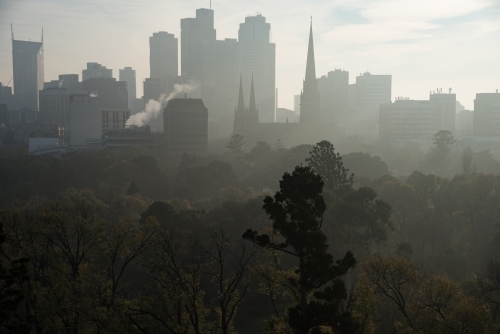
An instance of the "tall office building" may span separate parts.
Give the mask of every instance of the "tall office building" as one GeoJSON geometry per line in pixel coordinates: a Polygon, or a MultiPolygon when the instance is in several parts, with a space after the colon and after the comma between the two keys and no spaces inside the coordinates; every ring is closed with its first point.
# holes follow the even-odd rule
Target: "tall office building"
{"type": "Polygon", "coordinates": [[[171,92],[173,88],[173,83],[178,74],[178,39],[173,34],[169,34],[168,32],[161,31],[155,33],[149,38],[150,52],[150,78],[159,79],[160,81],[162,92],[167,93],[171,92]]]}
{"type": "Polygon", "coordinates": [[[199,78],[203,83],[204,75],[203,71],[205,54],[205,46],[214,43],[216,39],[216,31],[214,28],[214,11],[210,9],[201,8],[196,10],[196,18],[187,18],[181,19],[181,74],[199,78]]]}
{"type": "Polygon", "coordinates": [[[497,89],[496,93],[480,93],[476,94],[476,98],[474,101],[474,136],[479,137],[500,137],[500,94],[497,89]]]}
{"type": "MultiPolygon", "coordinates": [[[[233,130],[234,110],[238,95],[237,86],[240,72],[239,61],[239,52],[238,41],[234,39],[216,40],[216,31],[214,27],[214,12],[209,9],[197,9],[195,18],[181,19],[181,68],[182,76],[193,82],[199,81],[199,90],[204,103],[209,111],[209,132],[211,137],[229,137],[233,130]]],[[[193,93],[188,94],[193,98],[193,93]]],[[[250,80],[251,75],[246,79],[250,80]]]]}
{"type": "Polygon", "coordinates": [[[44,83],[44,89],[39,91],[40,107],[40,120],[42,124],[54,124],[63,128],[65,132],[70,131],[71,116],[69,111],[70,95],[73,94],[82,94],[82,84],[78,80],[78,75],[60,75],[59,79],[44,83]]]}
{"type": "Polygon", "coordinates": [[[320,110],[322,122],[330,123],[334,123],[342,125],[346,124],[349,106],[348,107],[349,95],[349,72],[335,68],[335,71],[331,71],[326,75],[318,79],[318,88],[321,99],[320,110]]]}
{"type": "MultiPolygon", "coordinates": [[[[236,39],[216,40],[216,62],[215,101],[215,105],[206,104],[208,109],[213,116],[217,117],[217,133],[219,137],[229,137],[233,131],[234,115],[234,107],[237,103],[238,93],[239,66],[238,57],[239,54],[238,43],[236,39]]],[[[207,85],[211,83],[207,82],[207,85]]]]}
{"type": "Polygon", "coordinates": [[[42,33],[41,42],[36,42],[15,40],[11,25],[12,45],[13,69],[14,91],[15,109],[27,109],[33,111],[39,111],[39,90],[43,89],[44,75],[44,59],[43,36],[43,30],[42,33]]]}
{"type": "Polygon", "coordinates": [[[253,76],[255,87],[256,100],[260,122],[275,122],[275,44],[270,42],[270,32],[271,28],[270,23],[267,23],[265,17],[259,14],[255,16],[249,16],[245,18],[245,22],[240,24],[238,33],[239,53],[239,66],[243,79],[245,98],[248,99],[250,80],[253,76]]]}
{"type": "Polygon", "coordinates": [[[98,63],[89,62],[91,63],[87,63],[87,68],[82,71],[82,81],[84,81],[95,78],[111,78],[113,77],[112,73],[112,69],[108,69],[104,66],[98,63]]]}
{"type": "Polygon", "coordinates": [[[126,82],[127,84],[128,103],[128,107],[131,111],[133,107],[133,102],[136,98],[136,71],[134,70],[130,67],[125,67],[124,69],[120,69],[119,72],[119,81],[126,82]]]}

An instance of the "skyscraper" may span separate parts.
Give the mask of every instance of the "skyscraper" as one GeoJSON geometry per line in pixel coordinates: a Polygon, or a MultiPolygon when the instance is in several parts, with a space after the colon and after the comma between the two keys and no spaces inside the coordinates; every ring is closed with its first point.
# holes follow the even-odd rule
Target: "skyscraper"
{"type": "Polygon", "coordinates": [[[316,77],[314,49],[312,29],[312,23],[311,21],[308,49],[305,78],[303,82],[303,90],[301,94],[301,110],[300,123],[307,126],[319,124],[321,120],[320,117],[320,97],[318,89],[318,85],[316,77]]]}
{"type": "Polygon", "coordinates": [[[128,104],[128,108],[132,110],[133,104],[133,102],[136,98],[136,71],[134,70],[130,67],[125,67],[124,69],[120,69],[119,72],[119,81],[123,81],[127,83],[128,104]]]}
{"type": "Polygon", "coordinates": [[[112,69],[108,69],[104,66],[98,63],[89,62],[91,63],[87,63],[87,69],[82,70],[82,81],[84,81],[95,78],[111,78],[113,77],[112,73],[112,69]]]}
{"type": "Polygon", "coordinates": [[[210,9],[201,8],[196,10],[196,18],[187,18],[181,19],[181,74],[199,78],[203,83],[204,75],[203,70],[205,54],[205,46],[211,44],[215,43],[216,37],[216,31],[214,28],[214,11],[210,9]]]}
{"type": "MultiPolygon", "coordinates": [[[[215,92],[215,104],[213,107],[206,103],[207,107],[212,112],[211,116],[217,117],[217,133],[219,137],[229,137],[233,130],[234,116],[234,105],[237,103],[238,91],[239,65],[238,60],[238,43],[236,39],[216,40],[216,61],[215,72],[216,79],[215,92]]],[[[207,82],[205,87],[211,83],[207,82]]]]}
{"type": "MultiPolygon", "coordinates": [[[[150,50],[150,78],[156,79],[160,79],[161,88],[162,92],[169,93],[173,88],[173,83],[178,74],[178,39],[173,34],[169,34],[168,32],[161,31],[155,33],[149,38],[150,50]]],[[[158,95],[155,99],[159,99],[158,95]]]]}
{"type": "MultiPolygon", "coordinates": [[[[238,33],[239,53],[239,68],[244,80],[242,85],[247,88],[250,83],[249,79],[253,76],[255,85],[256,103],[259,110],[259,118],[261,122],[275,122],[275,44],[270,42],[270,23],[266,23],[265,17],[259,14],[255,16],[249,16],[245,18],[245,22],[240,24],[238,33]]],[[[243,91],[247,92],[250,90],[246,89],[243,91]]]]}
{"type": "Polygon", "coordinates": [[[27,109],[33,111],[39,111],[39,90],[43,89],[44,75],[44,60],[43,37],[43,29],[42,32],[41,42],[36,42],[15,40],[11,25],[12,45],[13,69],[15,109],[27,109]]]}

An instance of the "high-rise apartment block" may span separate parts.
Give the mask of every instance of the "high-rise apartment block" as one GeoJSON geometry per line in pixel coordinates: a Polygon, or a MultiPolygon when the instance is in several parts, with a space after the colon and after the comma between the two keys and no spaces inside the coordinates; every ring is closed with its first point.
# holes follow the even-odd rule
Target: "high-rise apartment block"
{"type": "Polygon", "coordinates": [[[24,109],[32,111],[39,111],[39,96],[38,92],[43,88],[44,76],[44,59],[43,36],[43,30],[42,35],[41,42],[36,42],[15,40],[12,31],[12,47],[13,69],[14,90],[15,110],[24,109]]]}
{"type": "Polygon", "coordinates": [[[240,24],[238,33],[240,73],[242,74],[245,97],[248,100],[248,96],[250,80],[253,76],[255,86],[256,102],[259,113],[259,118],[260,122],[275,122],[275,52],[276,48],[275,44],[270,42],[270,32],[271,28],[270,23],[267,23],[265,17],[259,14],[255,16],[249,16],[245,18],[245,22],[240,24]]]}
{"type": "Polygon", "coordinates": [[[136,71],[134,70],[130,67],[125,67],[124,69],[120,69],[119,72],[119,81],[126,82],[127,84],[128,106],[129,109],[132,109],[133,105],[133,102],[136,98],[136,71]]]}
{"type": "MultiPolygon", "coordinates": [[[[170,93],[173,88],[173,82],[178,75],[178,40],[174,35],[163,31],[154,33],[149,39],[150,51],[150,78],[159,79],[162,93],[170,93]]],[[[154,99],[158,100],[159,96],[154,99]]]]}
{"type": "Polygon", "coordinates": [[[90,79],[99,78],[111,78],[113,77],[112,73],[112,69],[108,69],[104,66],[98,63],[89,62],[88,64],[87,62],[87,69],[82,70],[82,81],[85,81],[90,79]]]}
{"type": "Polygon", "coordinates": [[[322,122],[333,123],[345,125],[348,113],[349,87],[349,72],[344,70],[336,69],[335,71],[331,71],[326,75],[318,79],[318,86],[321,100],[320,107],[321,118],[322,122]]]}
{"type": "Polygon", "coordinates": [[[496,93],[480,93],[476,94],[476,98],[474,101],[474,136],[479,137],[500,137],[500,94],[497,89],[496,93]]]}

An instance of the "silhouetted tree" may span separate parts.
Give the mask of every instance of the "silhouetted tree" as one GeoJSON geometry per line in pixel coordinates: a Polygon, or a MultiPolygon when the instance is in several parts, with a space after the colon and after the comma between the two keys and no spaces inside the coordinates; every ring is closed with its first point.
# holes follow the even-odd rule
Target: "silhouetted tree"
{"type": "Polygon", "coordinates": [[[128,188],[126,194],[129,195],[133,195],[139,193],[139,189],[136,183],[134,182],[132,182],[128,188]]]}
{"type": "MultiPolygon", "coordinates": [[[[28,257],[12,260],[7,256],[0,261],[0,333],[31,333],[34,326],[34,317],[30,313],[22,312],[22,306],[26,297],[24,292],[23,285],[27,284],[29,280],[28,271],[26,265],[29,261],[28,257]]],[[[3,230],[3,226],[0,222],[0,251],[4,256],[3,247],[6,238],[3,230]]]]}
{"type": "Polygon", "coordinates": [[[280,183],[280,189],[273,198],[269,196],[265,198],[263,207],[273,222],[273,232],[281,236],[283,241],[271,241],[270,235],[257,233],[249,228],[242,237],[262,247],[283,252],[294,257],[298,260],[298,268],[296,272],[299,276],[298,280],[293,280],[289,282],[299,290],[300,300],[299,304],[288,309],[288,322],[296,333],[307,333],[311,330],[316,331],[322,326],[326,326],[339,333],[351,333],[356,326],[351,318],[350,312],[341,311],[342,302],[347,296],[344,282],[341,278],[349,269],[354,267],[356,261],[349,251],[342,260],[334,261],[332,255],[327,252],[328,246],[325,236],[321,229],[326,208],[322,195],[323,183],[322,178],[310,167],[297,166],[291,174],[285,173],[280,183]]]}
{"type": "Polygon", "coordinates": [[[234,154],[239,155],[241,155],[244,151],[243,149],[245,145],[245,143],[243,139],[244,138],[242,135],[238,134],[233,134],[230,139],[226,146],[227,149],[234,154]]]}
{"type": "Polygon", "coordinates": [[[354,152],[343,156],[342,159],[344,166],[350,167],[347,170],[351,171],[356,176],[357,181],[359,177],[365,177],[373,179],[377,179],[385,175],[390,175],[389,169],[386,163],[382,161],[380,157],[376,156],[371,156],[367,153],[358,152],[354,152]]]}
{"type": "Polygon", "coordinates": [[[433,137],[433,141],[434,145],[436,145],[435,149],[435,153],[441,156],[442,156],[446,155],[450,153],[450,148],[449,146],[456,142],[455,141],[453,135],[450,131],[446,130],[439,130],[433,137]]]}
{"type": "Polygon", "coordinates": [[[310,157],[305,160],[313,170],[323,178],[325,184],[325,188],[337,192],[342,192],[352,187],[354,174],[348,175],[349,170],[344,167],[340,154],[335,152],[333,144],[325,140],[323,140],[315,145],[310,153],[310,157]]]}

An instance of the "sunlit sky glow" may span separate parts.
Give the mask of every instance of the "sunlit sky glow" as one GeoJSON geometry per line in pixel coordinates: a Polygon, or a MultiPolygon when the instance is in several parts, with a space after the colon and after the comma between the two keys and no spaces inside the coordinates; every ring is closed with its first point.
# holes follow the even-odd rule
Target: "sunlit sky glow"
{"type": "MultiPolygon", "coordinates": [[[[350,83],[355,82],[355,76],[366,71],[376,74],[393,74],[393,97],[402,96],[414,99],[426,99],[430,90],[440,87],[445,91],[452,87],[459,101],[469,109],[473,108],[473,100],[477,92],[493,92],[500,87],[500,0],[494,0],[289,0],[212,0],[212,8],[215,12],[215,25],[218,39],[237,38],[238,27],[246,16],[261,12],[271,24],[272,41],[276,43],[276,85],[279,90],[279,107],[293,108],[293,95],[299,93],[304,78],[309,22],[312,15],[315,43],[316,67],[318,77],[338,67],[350,71],[350,83]]],[[[43,24],[45,45],[45,81],[56,79],[59,74],[82,72],[88,62],[98,62],[113,70],[114,77],[118,78],[118,69],[131,65],[137,72],[137,93],[142,96],[142,82],[149,74],[149,36],[158,31],[167,31],[180,37],[180,18],[194,17],[196,8],[209,8],[209,1],[189,0],[78,0],[0,0],[0,82],[7,83],[12,76],[12,62],[10,32],[10,21],[14,26],[15,39],[24,40],[39,40],[43,24]]]]}

